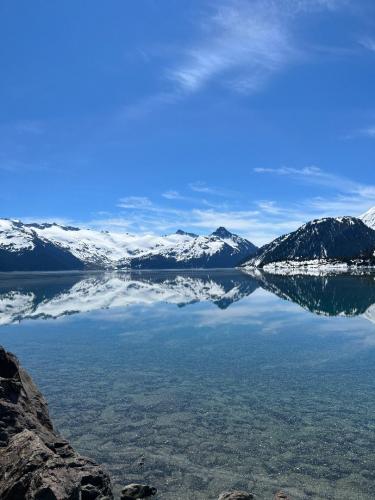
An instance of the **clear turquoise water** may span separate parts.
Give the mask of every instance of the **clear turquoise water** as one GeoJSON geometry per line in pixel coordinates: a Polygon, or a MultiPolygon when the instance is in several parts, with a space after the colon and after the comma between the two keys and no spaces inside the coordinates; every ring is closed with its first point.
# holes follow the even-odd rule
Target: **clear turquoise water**
{"type": "Polygon", "coordinates": [[[375,314],[371,307],[375,300],[375,276],[287,277],[258,275],[253,278],[236,272],[196,273],[191,274],[155,273],[124,274],[0,276],[0,343],[16,354],[31,374],[46,398],[56,427],[82,453],[105,465],[111,473],[116,489],[123,483],[145,481],[158,487],[160,499],[215,499],[222,490],[234,488],[252,489],[260,500],[268,498],[279,488],[287,490],[294,499],[375,499],[375,314]]]}

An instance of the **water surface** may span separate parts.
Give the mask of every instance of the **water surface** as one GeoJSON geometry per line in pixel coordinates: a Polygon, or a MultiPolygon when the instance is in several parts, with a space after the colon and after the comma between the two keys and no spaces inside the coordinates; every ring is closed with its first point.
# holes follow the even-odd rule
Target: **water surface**
{"type": "Polygon", "coordinates": [[[222,490],[234,488],[252,489],[260,499],[271,498],[276,489],[283,488],[295,499],[373,499],[375,487],[375,396],[375,275],[303,276],[247,275],[233,270],[189,273],[91,273],[0,275],[0,343],[16,354],[32,375],[48,401],[52,417],[57,428],[78,450],[105,465],[111,473],[116,489],[122,484],[134,481],[146,481],[158,487],[161,499],[215,499],[222,490]]]}

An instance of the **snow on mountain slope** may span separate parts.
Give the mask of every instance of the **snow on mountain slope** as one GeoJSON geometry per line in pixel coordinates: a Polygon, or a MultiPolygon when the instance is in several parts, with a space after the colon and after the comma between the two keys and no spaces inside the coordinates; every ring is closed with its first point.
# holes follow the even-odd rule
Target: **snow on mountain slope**
{"type": "Polygon", "coordinates": [[[147,254],[151,252],[157,252],[163,248],[173,248],[193,239],[189,235],[173,234],[168,236],[158,237],[149,234],[141,235],[132,235],[128,233],[123,233],[100,231],[61,226],[56,224],[44,224],[42,225],[30,225],[41,238],[69,250],[74,255],[85,263],[107,268],[115,268],[121,263],[121,267],[128,267],[132,257],[147,254]]]}
{"type": "MultiPolygon", "coordinates": [[[[133,268],[192,268],[235,267],[245,258],[255,254],[257,247],[247,240],[237,235],[233,234],[221,227],[207,236],[201,236],[191,235],[184,241],[181,240],[178,245],[152,249],[149,253],[132,259],[131,266],[133,268]]],[[[177,232],[181,235],[181,230],[177,232]]]]}
{"type": "MultiPolygon", "coordinates": [[[[199,236],[179,230],[176,233],[164,236],[156,236],[151,234],[135,235],[122,233],[90,230],[52,224],[24,224],[19,221],[0,219],[0,270],[18,270],[19,261],[27,258],[28,253],[34,250],[36,246],[43,249],[47,248],[50,253],[55,249],[55,259],[68,260],[68,253],[73,259],[74,269],[78,269],[76,259],[86,268],[114,269],[135,267],[139,268],[178,267],[228,267],[237,265],[242,259],[255,253],[257,248],[248,241],[221,228],[208,236],[199,236]],[[1,266],[1,260],[9,261],[9,253],[16,255],[21,254],[16,263],[12,257],[10,264],[1,266]],[[7,252],[1,257],[1,251],[7,252]]],[[[24,263],[22,270],[27,270],[24,263]]],[[[34,260],[38,257],[34,254],[34,260]]]]}
{"type": "Polygon", "coordinates": [[[372,207],[366,212],[360,216],[360,219],[369,227],[373,229],[375,229],[375,207],[372,207]]]}
{"type": "Polygon", "coordinates": [[[84,263],[73,255],[69,250],[61,246],[57,246],[48,240],[39,237],[33,228],[28,226],[19,221],[12,221],[4,219],[0,219],[0,271],[42,271],[65,270],[78,270],[84,268],[84,263]]]}
{"type": "Polygon", "coordinates": [[[343,217],[333,218],[329,217],[308,222],[292,233],[282,236],[262,247],[252,259],[245,263],[245,267],[261,267],[269,269],[273,267],[310,266],[317,267],[322,266],[329,267],[333,265],[352,264],[374,263],[375,237],[375,231],[366,226],[360,219],[352,217],[343,217]]]}
{"type": "Polygon", "coordinates": [[[6,219],[0,219],[0,247],[5,250],[15,252],[22,250],[32,250],[34,247],[34,243],[33,241],[35,236],[32,230],[28,228],[18,221],[13,221],[6,219]]]}

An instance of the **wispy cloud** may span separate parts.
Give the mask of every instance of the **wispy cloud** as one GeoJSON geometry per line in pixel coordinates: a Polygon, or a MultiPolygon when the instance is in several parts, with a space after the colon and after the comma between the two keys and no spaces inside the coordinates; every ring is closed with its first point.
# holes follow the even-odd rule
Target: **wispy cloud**
{"type": "Polygon", "coordinates": [[[303,44],[294,34],[294,26],[300,16],[323,10],[333,11],[348,4],[348,0],[254,0],[250,2],[243,0],[228,0],[218,3],[215,11],[201,22],[202,32],[200,39],[194,41],[185,49],[181,63],[168,71],[168,77],[176,84],[178,89],[187,93],[199,91],[214,80],[218,83],[238,92],[251,93],[262,87],[270,77],[296,62],[306,58],[306,54],[302,49],[303,44]]]}
{"type": "Polygon", "coordinates": [[[351,140],[361,138],[375,139],[375,125],[371,124],[362,128],[359,128],[343,136],[344,141],[345,140],[351,140]]]}
{"type": "Polygon", "coordinates": [[[186,197],[182,195],[177,191],[173,190],[169,190],[163,193],[162,194],[163,197],[170,200],[185,200],[186,198],[186,197]]]}
{"type": "Polygon", "coordinates": [[[168,77],[177,84],[178,88],[186,92],[194,92],[199,90],[215,78],[219,79],[220,83],[237,91],[246,92],[252,92],[268,79],[270,75],[282,68],[298,56],[298,49],[292,40],[284,7],[272,1],[256,1],[252,2],[238,1],[229,1],[221,4],[213,14],[204,20],[202,24],[204,35],[185,50],[183,62],[168,72],[168,77]]]}
{"type": "Polygon", "coordinates": [[[209,208],[205,209],[199,208],[175,210],[164,207],[155,206],[133,211],[128,211],[116,216],[96,219],[86,224],[92,227],[109,230],[124,230],[137,233],[144,232],[157,234],[174,232],[179,228],[207,234],[220,226],[224,226],[231,230],[247,237],[257,244],[262,244],[280,235],[280,231],[284,233],[289,231],[301,224],[303,220],[294,221],[286,220],[276,225],[274,221],[267,221],[258,210],[244,210],[240,211],[232,210],[222,211],[209,208]]]}
{"type": "Polygon", "coordinates": [[[303,41],[300,34],[295,28],[305,15],[314,15],[323,11],[333,11],[349,4],[349,0],[220,0],[209,4],[210,8],[201,7],[192,23],[193,27],[190,32],[195,34],[179,44],[160,51],[168,58],[159,69],[158,80],[159,90],[122,110],[127,118],[139,118],[166,105],[175,103],[212,85],[222,87],[234,92],[247,95],[261,90],[273,76],[278,74],[294,64],[308,61],[312,55],[318,55],[322,53],[347,54],[346,48],[315,46],[303,41]]]}
{"type": "Polygon", "coordinates": [[[173,190],[168,190],[163,193],[162,192],[162,197],[168,200],[186,202],[190,204],[205,204],[206,200],[205,199],[201,199],[193,196],[189,196],[181,193],[180,191],[175,190],[171,189],[173,190]]]}
{"type": "Polygon", "coordinates": [[[200,181],[196,181],[188,184],[189,189],[195,192],[210,195],[222,197],[231,197],[237,194],[237,193],[228,189],[219,188],[217,187],[208,185],[206,182],[200,181]]]}
{"type": "Polygon", "coordinates": [[[283,167],[279,168],[254,168],[254,172],[265,174],[275,174],[281,176],[288,176],[298,181],[301,181],[307,183],[334,188],[337,190],[349,191],[356,190],[360,185],[342,176],[327,172],[316,166],[307,166],[302,168],[283,167]]]}
{"type": "Polygon", "coordinates": [[[351,0],[290,0],[290,4],[296,6],[294,7],[298,10],[306,11],[310,10],[315,11],[318,9],[327,9],[332,11],[343,7],[344,6],[348,5],[351,0]]]}
{"type": "MultiPolygon", "coordinates": [[[[250,207],[239,210],[229,206],[209,206],[210,201],[197,199],[196,206],[190,207],[177,208],[164,205],[161,201],[153,202],[149,198],[132,196],[120,199],[118,206],[122,211],[119,213],[97,218],[88,223],[89,226],[108,230],[120,231],[124,230],[137,233],[142,232],[147,232],[156,234],[173,232],[179,228],[207,234],[220,226],[224,226],[231,230],[247,237],[257,244],[262,244],[269,241],[283,233],[293,230],[305,221],[301,213],[279,209],[276,225],[273,213],[254,204],[250,207]]],[[[171,192],[172,197],[166,198],[169,202],[179,192],[171,192]]],[[[165,192],[160,196],[165,199],[165,192]]]]}
{"type": "Polygon", "coordinates": [[[375,185],[356,182],[344,176],[327,172],[317,167],[313,166],[299,169],[287,167],[275,168],[257,168],[253,170],[257,173],[278,175],[290,177],[297,181],[326,187],[332,191],[332,195],[321,196],[310,198],[299,204],[301,209],[310,214],[316,216],[339,215],[358,215],[366,210],[375,204],[375,185]]]}
{"type": "Polygon", "coordinates": [[[375,52],[375,39],[371,37],[365,37],[361,39],[360,40],[359,42],[361,46],[368,50],[375,52]]]}
{"type": "Polygon", "coordinates": [[[309,166],[298,169],[290,167],[270,168],[256,168],[254,174],[288,177],[288,181],[310,183],[324,187],[324,196],[309,197],[281,203],[273,199],[248,200],[242,196],[240,209],[237,198],[226,199],[224,203],[217,203],[216,191],[221,192],[220,188],[211,188],[206,185],[198,184],[198,188],[208,188],[204,192],[205,198],[185,196],[184,191],[169,190],[152,199],[145,196],[127,196],[120,199],[117,204],[117,208],[113,212],[103,211],[85,223],[69,221],[69,225],[74,225],[104,230],[159,234],[171,233],[180,228],[207,235],[219,226],[223,226],[249,239],[259,246],[281,235],[297,229],[301,225],[311,219],[328,216],[351,215],[358,216],[375,204],[375,185],[361,183],[343,176],[325,171],[315,166],[309,166]]]}
{"type": "Polygon", "coordinates": [[[375,138],[375,125],[365,128],[360,130],[360,135],[366,136],[371,138],[375,138]]]}
{"type": "Polygon", "coordinates": [[[149,209],[153,207],[152,203],[149,198],[141,196],[131,196],[129,197],[121,198],[118,204],[118,207],[122,208],[143,209],[149,209]]]}
{"type": "Polygon", "coordinates": [[[226,199],[224,204],[217,204],[215,200],[218,192],[226,192],[217,187],[213,188],[203,183],[193,183],[196,193],[204,193],[205,198],[186,196],[178,190],[169,190],[161,194],[156,201],[144,196],[130,196],[122,198],[117,205],[120,211],[97,218],[88,224],[92,227],[120,231],[124,230],[135,233],[145,232],[157,234],[175,232],[178,228],[205,234],[209,233],[219,226],[223,226],[248,238],[256,244],[261,245],[281,235],[297,229],[301,225],[311,219],[327,216],[350,215],[359,215],[375,204],[375,185],[360,183],[340,175],[325,171],[315,166],[309,166],[298,169],[290,167],[270,168],[256,168],[254,174],[285,176],[295,182],[312,183],[325,188],[325,195],[305,198],[281,204],[274,200],[265,199],[259,200],[242,200],[240,209],[238,206],[238,198],[226,199]]]}

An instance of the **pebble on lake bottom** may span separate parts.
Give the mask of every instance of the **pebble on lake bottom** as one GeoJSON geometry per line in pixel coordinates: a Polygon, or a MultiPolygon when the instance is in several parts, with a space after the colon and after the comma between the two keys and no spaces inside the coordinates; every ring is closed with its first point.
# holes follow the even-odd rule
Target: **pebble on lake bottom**
{"type": "Polygon", "coordinates": [[[241,491],[235,490],[237,491],[230,491],[221,493],[218,499],[219,500],[251,500],[255,498],[253,494],[247,492],[241,491]]]}

